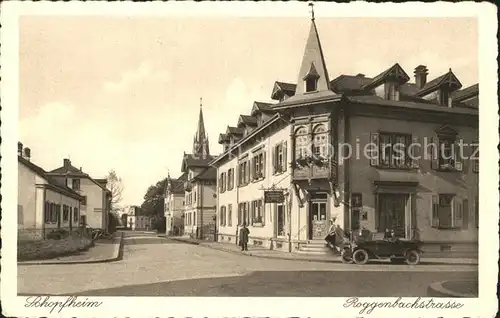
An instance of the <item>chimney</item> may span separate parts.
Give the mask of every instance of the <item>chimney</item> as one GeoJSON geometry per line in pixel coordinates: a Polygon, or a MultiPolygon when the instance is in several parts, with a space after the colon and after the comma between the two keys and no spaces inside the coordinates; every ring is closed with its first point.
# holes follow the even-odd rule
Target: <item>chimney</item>
{"type": "Polygon", "coordinates": [[[363,78],[365,77],[365,74],[359,73],[356,75],[356,77],[363,78]]]}
{"type": "Polygon", "coordinates": [[[18,142],[18,148],[17,153],[18,151],[18,156],[22,156],[23,154],[23,144],[20,142],[18,142]]]}
{"type": "Polygon", "coordinates": [[[31,154],[31,149],[27,147],[25,147],[24,150],[24,157],[28,160],[30,160],[31,154]]]}
{"type": "Polygon", "coordinates": [[[71,161],[68,159],[64,159],[63,161],[63,165],[66,169],[67,168],[71,165],[71,161]]]}
{"type": "Polygon", "coordinates": [[[428,71],[427,67],[423,65],[420,65],[416,67],[414,71],[415,76],[415,80],[417,87],[421,89],[422,88],[426,85],[427,75],[428,75],[428,71]]]}

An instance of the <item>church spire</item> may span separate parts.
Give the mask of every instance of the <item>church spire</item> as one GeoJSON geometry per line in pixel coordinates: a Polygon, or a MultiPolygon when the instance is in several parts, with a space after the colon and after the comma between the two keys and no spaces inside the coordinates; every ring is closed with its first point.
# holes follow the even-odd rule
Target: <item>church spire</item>
{"type": "Polygon", "coordinates": [[[202,158],[206,158],[209,154],[210,156],[209,149],[208,137],[205,130],[203,114],[202,105],[202,97],[200,97],[200,108],[198,121],[197,130],[194,138],[193,149],[193,155],[202,158]]]}
{"type": "Polygon", "coordinates": [[[312,91],[321,91],[330,90],[329,78],[318,32],[315,22],[314,7],[314,3],[309,3],[311,14],[311,22],[309,34],[307,40],[297,83],[296,95],[312,91]]]}

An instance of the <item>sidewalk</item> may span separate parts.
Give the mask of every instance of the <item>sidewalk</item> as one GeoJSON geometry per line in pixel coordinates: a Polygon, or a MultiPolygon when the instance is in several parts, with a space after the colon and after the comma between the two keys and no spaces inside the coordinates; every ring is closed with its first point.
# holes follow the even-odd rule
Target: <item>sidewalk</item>
{"type": "MultiPolygon", "coordinates": [[[[324,255],[311,255],[295,253],[289,253],[285,251],[275,250],[271,250],[267,248],[249,246],[247,251],[241,251],[241,248],[235,244],[206,241],[180,237],[170,237],[170,239],[190,244],[198,245],[226,252],[249,256],[276,259],[281,259],[297,261],[332,263],[343,263],[339,255],[328,254],[324,255]]],[[[425,253],[421,260],[421,265],[440,264],[473,265],[478,265],[478,260],[473,258],[463,258],[425,257],[425,253]]],[[[380,260],[380,262],[390,262],[387,260],[380,260]]]]}
{"type": "Polygon", "coordinates": [[[121,256],[121,251],[123,243],[123,233],[119,232],[113,240],[100,240],[96,241],[94,246],[85,251],[78,252],[74,254],[44,260],[24,261],[18,262],[18,265],[42,265],[65,264],[74,264],[97,263],[109,262],[119,260],[121,256]]]}

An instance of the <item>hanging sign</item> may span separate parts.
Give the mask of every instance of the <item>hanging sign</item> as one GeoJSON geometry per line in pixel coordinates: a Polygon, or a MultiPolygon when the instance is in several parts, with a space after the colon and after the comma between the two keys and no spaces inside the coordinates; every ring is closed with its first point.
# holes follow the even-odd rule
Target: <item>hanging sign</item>
{"type": "Polygon", "coordinates": [[[264,202],[267,203],[282,203],[286,200],[285,199],[283,191],[269,190],[271,191],[264,191],[264,202]]]}

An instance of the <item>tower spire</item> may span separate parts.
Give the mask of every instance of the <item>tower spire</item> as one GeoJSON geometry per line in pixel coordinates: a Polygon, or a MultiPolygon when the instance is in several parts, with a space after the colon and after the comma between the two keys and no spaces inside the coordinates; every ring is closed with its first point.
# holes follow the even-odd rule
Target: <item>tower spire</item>
{"type": "Polygon", "coordinates": [[[202,106],[203,106],[202,101],[202,97],[200,97],[200,107],[199,116],[196,134],[195,134],[194,138],[193,151],[193,155],[202,158],[206,158],[206,156],[210,154],[209,151],[208,137],[207,137],[205,128],[204,124],[204,120],[202,106]]]}
{"type": "Polygon", "coordinates": [[[310,8],[311,14],[311,20],[313,21],[315,20],[314,11],[314,4],[315,3],[311,2],[308,4],[311,9],[310,8]]]}

